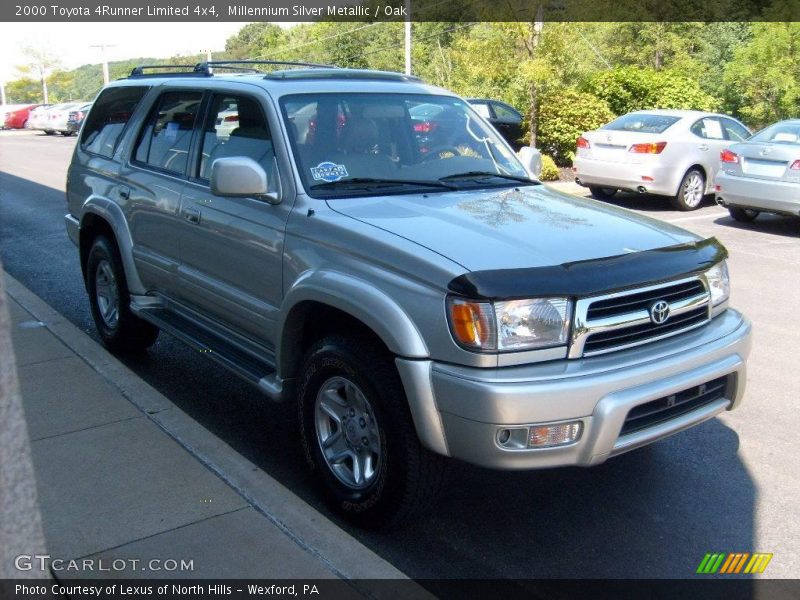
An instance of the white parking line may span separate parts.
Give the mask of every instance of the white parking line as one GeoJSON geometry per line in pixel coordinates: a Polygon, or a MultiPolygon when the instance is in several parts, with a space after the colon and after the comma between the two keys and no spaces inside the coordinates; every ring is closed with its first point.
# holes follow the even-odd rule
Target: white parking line
{"type": "Polygon", "coordinates": [[[666,222],[673,223],[690,221],[707,219],[712,218],[716,218],[722,216],[728,213],[722,211],[716,211],[708,213],[686,217],[681,217],[673,219],[664,219],[666,222]]]}

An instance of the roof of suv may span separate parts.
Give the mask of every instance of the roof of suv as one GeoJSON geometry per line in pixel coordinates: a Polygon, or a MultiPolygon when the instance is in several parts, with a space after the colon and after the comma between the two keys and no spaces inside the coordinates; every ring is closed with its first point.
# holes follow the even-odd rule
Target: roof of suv
{"type": "Polygon", "coordinates": [[[205,82],[239,82],[259,86],[280,96],[290,94],[322,92],[416,93],[453,95],[452,92],[425,83],[417,77],[395,72],[331,67],[324,65],[311,65],[307,63],[296,63],[299,67],[263,72],[255,70],[253,66],[261,64],[274,64],[291,65],[295,63],[273,63],[269,61],[222,61],[209,63],[200,63],[192,68],[186,65],[143,66],[135,68],[129,77],[118,81],[117,86],[145,81],[153,85],[174,84],[178,83],[204,87],[205,82]],[[144,69],[182,68],[191,70],[167,73],[145,73],[144,69]],[[248,72],[224,72],[228,69],[241,69],[248,72]]]}

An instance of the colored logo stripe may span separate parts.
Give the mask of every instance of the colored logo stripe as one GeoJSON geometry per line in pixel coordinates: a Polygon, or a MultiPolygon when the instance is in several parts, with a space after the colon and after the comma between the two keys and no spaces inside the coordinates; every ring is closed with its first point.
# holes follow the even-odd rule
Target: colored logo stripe
{"type": "Polygon", "coordinates": [[[697,574],[740,574],[763,573],[774,555],[771,553],[753,553],[752,555],[748,553],[707,553],[696,570],[697,574]]]}

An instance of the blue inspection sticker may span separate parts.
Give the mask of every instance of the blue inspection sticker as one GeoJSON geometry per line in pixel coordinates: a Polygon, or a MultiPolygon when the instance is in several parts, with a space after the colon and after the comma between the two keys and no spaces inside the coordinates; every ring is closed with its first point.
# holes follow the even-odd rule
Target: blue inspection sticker
{"type": "Polygon", "coordinates": [[[314,180],[329,182],[334,182],[349,176],[345,166],[326,161],[310,169],[312,176],[314,180]]]}

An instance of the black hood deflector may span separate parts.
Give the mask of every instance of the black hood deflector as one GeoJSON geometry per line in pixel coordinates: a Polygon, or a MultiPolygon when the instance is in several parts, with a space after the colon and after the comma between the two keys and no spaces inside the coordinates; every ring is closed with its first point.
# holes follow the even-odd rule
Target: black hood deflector
{"type": "Polygon", "coordinates": [[[728,256],[727,250],[713,237],[698,242],[602,258],[544,267],[475,271],[456,277],[447,286],[451,293],[474,300],[497,300],[543,296],[574,297],[592,296],[628,288],[644,286],[703,272],[728,256]]]}

